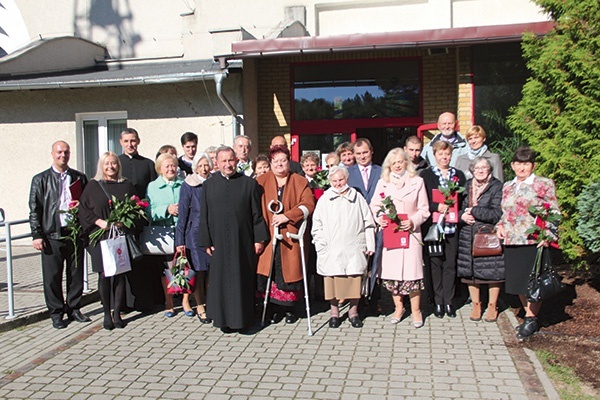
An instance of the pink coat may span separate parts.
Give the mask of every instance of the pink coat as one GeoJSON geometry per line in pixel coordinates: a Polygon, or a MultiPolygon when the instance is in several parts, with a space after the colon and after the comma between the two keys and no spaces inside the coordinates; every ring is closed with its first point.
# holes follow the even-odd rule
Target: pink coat
{"type": "Polygon", "coordinates": [[[377,213],[381,204],[381,200],[388,195],[392,197],[398,214],[407,214],[414,224],[414,236],[410,234],[409,249],[383,249],[381,268],[378,272],[378,277],[385,280],[408,281],[423,279],[423,269],[422,246],[418,243],[422,240],[421,225],[430,216],[428,198],[423,179],[417,176],[407,178],[403,185],[385,182],[381,178],[377,184],[376,190],[370,205],[377,222],[379,219],[377,213]]]}

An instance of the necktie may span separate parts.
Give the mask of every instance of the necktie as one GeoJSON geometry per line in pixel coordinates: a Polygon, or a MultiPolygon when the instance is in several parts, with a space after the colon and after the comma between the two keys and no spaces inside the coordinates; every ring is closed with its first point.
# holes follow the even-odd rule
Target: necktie
{"type": "Polygon", "coordinates": [[[368,189],[368,185],[369,177],[368,168],[366,167],[364,167],[362,171],[363,173],[363,181],[365,189],[368,189]]]}

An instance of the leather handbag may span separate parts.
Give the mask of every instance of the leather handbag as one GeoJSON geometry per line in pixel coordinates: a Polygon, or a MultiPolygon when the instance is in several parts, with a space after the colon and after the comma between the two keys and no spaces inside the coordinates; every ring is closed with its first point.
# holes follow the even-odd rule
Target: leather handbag
{"type": "Polygon", "coordinates": [[[542,247],[537,250],[535,265],[528,282],[527,291],[527,300],[533,303],[545,300],[553,296],[564,289],[566,285],[562,282],[562,278],[555,272],[547,255],[543,258],[544,252],[548,252],[548,249],[542,247]]]}
{"type": "Polygon", "coordinates": [[[126,240],[129,253],[130,257],[132,261],[136,261],[142,258],[144,254],[143,255],[142,249],[138,240],[135,235],[131,234],[126,234],[126,240]]]}
{"type": "Polygon", "coordinates": [[[487,224],[479,227],[473,237],[472,252],[472,257],[481,257],[498,256],[502,254],[502,245],[493,228],[487,224]]]}
{"type": "Polygon", "coordinates": [[[140,237],[140,243],[143,255],[173,255],[175,252],[175,228],[171,226],[149,225],[151,226],[145,226],[140,237]]]}

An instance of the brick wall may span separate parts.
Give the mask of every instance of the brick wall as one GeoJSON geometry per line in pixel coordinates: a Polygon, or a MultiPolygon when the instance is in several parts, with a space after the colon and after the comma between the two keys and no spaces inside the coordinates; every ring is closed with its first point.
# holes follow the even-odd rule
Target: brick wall
{"type": "Polygon", "coordinates": [[[422,63],[423,123],[436,122],[439,114],[445,111],[458,112],[461,127],[471,124],[471,95],[470,80],[465,82],[466,77],[470,79],[470,51],[461,48],[458,53],[459,57],[457,62],[457,49],[450,49],[448,54],[429,56],[426,50],[418,49],[355,52],[264,58],[257,62],[258,96],[257,94],[259,151],[264,152],[268,149],[272,136],[283,135],[289,140],[291,120],[291,109],[290,64],[302,62],[388,58],[421,56],[422,63]]]}

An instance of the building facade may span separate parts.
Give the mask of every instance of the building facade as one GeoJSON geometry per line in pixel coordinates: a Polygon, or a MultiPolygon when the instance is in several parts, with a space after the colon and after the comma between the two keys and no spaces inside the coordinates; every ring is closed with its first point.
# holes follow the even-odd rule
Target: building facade
{"type": "Polygon", "coordinates": [[[199,150],[211,145],[231,144],[235,134],[246,133],[255,143],[253,154],[266,151],[272,136],[282,134],[289,139],[295,159],[304,151],[314,150],[324,154],[340,142],[368,136],[374,143],[378,162],[389,148],[402,144],[407,135],[429,130],[441,111],[456,112],[462,131],[483,118],[497,105],[516,101],[498,90],[498,84],[518,92],[524,76],[519,47],[520,37],[525,30],[543,34],[553,27],[546,16],[529,0],[442,0],[312,1],[263,0],[223,2],[214,0],[99,1],[95,0],[56,0],[52,2],[4,0],[0,14],[0,141],[8,158],[1,168],[7,172],[19,160],[17,188],[0,193],[0,205],[12,220],[26,217],[30,177],[50,165],[50,146],[60,138],[72,143],[72,166],[92,175],[98,155],[107,149],[120,153],[118,134],[125,125],[139,130],[141,137],[140,153],[152,159],[160,145],[171,144],[178,147],[181,133],[192,130],[200,136],[199,150]],[[511,79],[517,69],[522,76],[511,79]]]}

